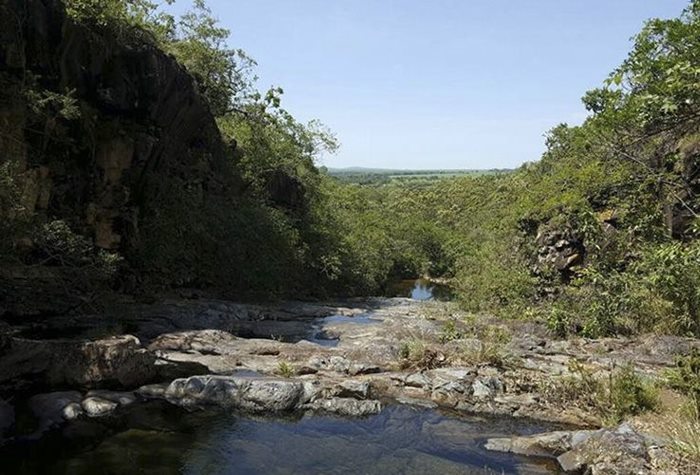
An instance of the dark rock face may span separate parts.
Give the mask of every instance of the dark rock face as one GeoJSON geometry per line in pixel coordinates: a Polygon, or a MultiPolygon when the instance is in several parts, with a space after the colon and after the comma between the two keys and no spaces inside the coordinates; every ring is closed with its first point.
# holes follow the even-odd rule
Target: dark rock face
{"type": "Polygon", "coordinates": [[[268,174],[265,178],[267,191],[275,205],[292,210],[300,211],[305,201],[306,190],[300,180],[281,171],[277,170],[268,174]]]}
{"type": "Polygon", "coordinates": [[[533,269],[534,275],[540,275],[543,271],[552,270],[557,271],[564,282],[568,282],[572,274],[572,268],[583,263],[586,254],[586,250],[583,241],[575,232],[568,230],[548,230],[544,229],[539,231],[535,240],[538,247],[537,252],[537,261],[533,269]]]}
{"type": "Polygon", "coordinates": [[[101,248],[122,250],[138,246],[141,219],[159,192],[164,177],[179,178],[178,184],[192,191],[223,192],[225,187],[237,187],[238,183],[223,183],[221,170],[226,166],[225,148],[207,104],[197,90],[192,78],[177,62],[144,39],[114,39],[111,32],[97,32],[72,22],[66,15],[59,0],[0,0],[0,121],[4,137],[0,139],[0,161],[13,160],[19,163],[24,181],[23,204],[30,211],[47,211],[54,217],[70,219],[101,248]],[[72,120],[38,118],[31,113],[25,99],[29,76],[35,79],[35,91],[70,92],[80,110],[80,117],[72,120]]]}
{"type": "Polygon", "coordinates": [[[0,384],[7,385],[17,380],[31,380],[44,386],[53,387],[73,387],[88,388],[111,387],[136,387],[148,383],[158,376],[158,369],[155,364],[156,357],[152,353],[141,347],[139,340],[135,336],[123,335],[115,337],[92,341],[68,340],[33,340],[18,338],[13,338],[4,350],[0,362],[0,384]]]}

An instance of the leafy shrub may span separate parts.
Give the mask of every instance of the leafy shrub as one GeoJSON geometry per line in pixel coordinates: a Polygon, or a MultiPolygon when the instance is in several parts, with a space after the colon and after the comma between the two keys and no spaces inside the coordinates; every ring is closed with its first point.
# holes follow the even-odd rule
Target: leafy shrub
{"type": "Polygon", "coordinates": [[[634,369],[631,365],[626,365],[611,373],[607,388],[609,405],[605,407],[605,400],[601,401],[600,408],[605,414],[606,418],[613,423],[617,423],[627,416],[640,414],[644,412],[656,410],[659,405],[658,391],[653,384],[643,379],[634,369]]]}
{"type": "Polygon", "coordinates": [[[88,273],[94,279],[109,280],[115,276],[122,259],[117,253],[111,253],[95,247],[90,240],[73,232],[66,222],[61,220],[55,220],[45,224],[36,231],[34,242],[44,265],[54,265],[79,268],[88,273]]]}
{"type": "Polygon", "coordinates": [[[626,365],[613,370],[605,377],[595,373],[573,359],[570,369],[573,375],[564,377],[545,389],[551,399],[558,400],[563,403],[575,403],[596,413],[606,424],[611,425],[617,424],[626,417],[656,410],[659,406],[658,390],[655,385],[645,379],[637,373],[631,365],[626,365]]]}
{"type": "MultiPolygon", "coordinates": [[[[122,41],[136,37],[142,39],[151,38],[159,40],[161,44],[171,37],[175,26],[175,22],[173,17],[159,10],[159,3],[148,0],[65,0],[66,12],[74,20],[93,28],[109,30],[122,41]]],[[[168,4],[172,4],[175,0],[164,0],[168,4]]]]}
{"type": "Polygon", "coordinates": [[[440,337],[440,342],[444,343],[462,338],[463,334],[457,327],[456,321],[454,319],[450,319],[444,323],[442,329],[440,337]]]}
{"type": "Polygon", "coordinates": [[[278,363],[277,374],[285,378],[289,378],[295,375],[297,373],[296,372],[292,365],[287,362],[283,361],[282,361],[278,363]]]}
{"type": "Polygon", "coordinates": [[[692,412],[695,414],[700,414],[700,350],[694,347],[688,355],[678,357],[676,360],[676,367],[668,372],[668,382],[670,386],[688,397],[693,408],[692,412]]]}
{"type": "Polygon", "coordinates": [[[429,346],[428,343],[420,339],[414,338],[403,342],[400,345],[398,355],[400,359],[401,367],[406,368],[431,369],[444,365],[447,361],[444,355],[429,346]]]}

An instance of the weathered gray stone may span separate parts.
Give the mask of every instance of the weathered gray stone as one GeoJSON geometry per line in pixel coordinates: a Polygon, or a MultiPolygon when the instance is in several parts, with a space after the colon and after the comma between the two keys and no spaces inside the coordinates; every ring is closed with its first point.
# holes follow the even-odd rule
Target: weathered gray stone
{"type": "Polygon", "coordinates": [[[169,383],[163,383],[159,384],[146,385],[141,387],[134,392],[139,396],[146,399],[154,399],[165,398],[169,383]]]}
{"type": "Polygon", "coordinates": [[[82,401],[81,405],[83,409],[89,417],[101,417],[109,414],[113,412],[118,408],[119,404],[115,402],[99,397],[88,397],[82,401]]]}
{"type": "Polygon", "coordinates": [[[76,402],[72,402],[65,406],[63,410],[63,415],[64,419],[68,420],[68,421],[76,419],[81,416],[85,414],[85,412],[82,407],[82,405],[76,402]]]}
{"type": "Polygon", "coordinates": [[[424,373],[420,372],[421,373],[413,373],[406,377],[405,382],[407,386],[423,388],[424,387],[431,387],[431,381],[424,373]]]}
{"type": "Polygon", "coordinates": [[[573,449],[560,455],[557,460],[564,471],[577,471],[588,470],[592,475],[613,474],[627,475],[651,473],[648,462],[649,456],[645,438],[636,432],[627,424],[623,424],[614,430],[604,429],[587,434],[580,434],[575,438],[577,443],[573,445],[573,449]]]}
{"type": "Polygon", "coordinates": [[[149,349],[153,351],[159,350],[188,352],[193,351],[205,354],[224,354],[236,343],[237,337],[227,332],[220,330],[208,329],[210,330],[198,330],[165,334],[158,337],[149,345],[149,349]]]}
{"type": "Polygon", "coordinates": [[[136,394],[133,392],[116,391],[100,390],[90,390],[86,395],[86,397],[96,397],[119,404],[120,406],[124,406],[135,403],[137,400],[136,394]]]}
{"type": "Polygon", "coordinates": [[[339,385],[336,392],[336,396],[341,397],[346,397],[364,399],[368,398],[370,389],[370,385],[368,381],[348,380],[344,380],[339,385]]]}
{"type": "Polygon", "coordinates": [[[488,439],[485,448],[494,451],[507,452],[530,456],[540,456],[555,457],[572,449],[573,445],[572,440],[575,432],[569,431],[558,431],[528,436],[506,438],[500,438],[488,439]]]}
{"type": "Polygon", "coordinates": [[[304,385],[300,382],[286,379],[259,379],[239,378],[223,376],[205,375],[176,380],[171,383],[165,392],[165,398],[176,404],[185,406],[208,405],[216,405],[224,407],[236,407],[255,412],[274,412],[289,411],[298,407],[303,401],[305,393],[304,385]]]}
{"type": "Polygon", "coordinates": [[[308,406],[314,410],[319,410],[349,417],[357,417],[370,415],[380,413],[382,407],[380,402],[375,400],[358,400],[350,398],[331,398],[327,399],[319,399],[308,406]]]}
{"type": "Polygon", "coordinates": [[[275,412],[290,411],[295,409],[301,404],[304,391],[303,385],[297,381],[285,380],[261,380],[249,380],[248,384],[244,385],[240,400],[240,404],[243,409],[258,412],[275,412]]]}

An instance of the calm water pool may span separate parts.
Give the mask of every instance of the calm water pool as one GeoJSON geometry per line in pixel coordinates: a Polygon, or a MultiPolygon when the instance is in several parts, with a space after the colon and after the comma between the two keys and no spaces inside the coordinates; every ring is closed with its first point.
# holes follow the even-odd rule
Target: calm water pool
{"type": "Polygon", "coordinates": [[[396,282],[390,285],[387,291],[387,296],[392,297],[404,297],[422,301],[432,300],[445,301],[451,300],[453,296],[450,288],[444,285],[434,283],[425,279],[410,279],[396,282]]]}
{"type": "MultiPolygon", "coordinates": [[[[2,473],[101,474],[290,474],[304,473],[349,474],[557,473],[554,462],[485,451],[482,444],[487,437],[530,433],[551,428],[525,421],[497,418],[484,419],[401,405],[389,406],[379,415],[361,419],[345,419],[328,416],[309,415],[286,419],[257,418],[212,412],[188,413],[161,403],[150,403],[134,408],[113,427],[111,435],[81,449],[66,443],[64,437],[55,439],[52,444],[21,449],[7,448],[1,452],[2,473]]],[[[74,437],[91,432],[84,427],[73,426],[66,434],[74,437]]]]}

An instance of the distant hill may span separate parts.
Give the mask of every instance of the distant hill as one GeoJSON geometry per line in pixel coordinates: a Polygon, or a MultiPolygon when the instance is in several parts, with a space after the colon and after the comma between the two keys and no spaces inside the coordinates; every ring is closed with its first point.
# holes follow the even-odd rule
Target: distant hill
{"type": "Polygon", "coordinates": [[[363,184],[379,184],[397,181],[430,181],[458,176],[475,176],[510,173],[513,169],[444,169],[422,170],[398,169],[392,169],[361,167],[348,167],[346,168],[326,168],[328,174],[344,182],[358,183],[363,184]]]}
{"type": "Polygon", "coordinates": [[[502,173],[513,171],[512,169],[432,169],[428,170],[400,169],[377,168],[353,166],[341,168],[327,167],[329,174],[353,174],[357,173],[378,174],[467,174],[502,173]]]}

